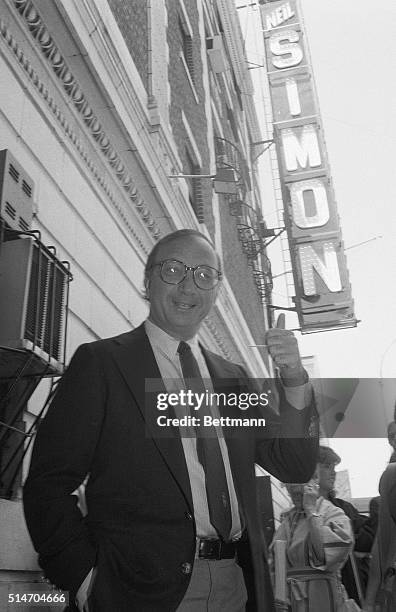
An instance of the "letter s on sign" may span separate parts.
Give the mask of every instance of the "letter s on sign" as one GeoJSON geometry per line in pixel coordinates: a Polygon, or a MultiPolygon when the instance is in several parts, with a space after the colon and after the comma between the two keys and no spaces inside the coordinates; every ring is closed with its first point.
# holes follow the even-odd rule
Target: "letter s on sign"
{"type": "Polygon", "coordinates": [[[299,39],[299,33],[293,30],[286,30],[288,31],[279,32],[272,34],[269,43],[271,53],[275,56],[282,56],[280,57],[272,57],[272,62],[275,67],[279,69],[294,67],[301,63],[303,56],[303,52],[301,47],[298,43],[299,39]]]}

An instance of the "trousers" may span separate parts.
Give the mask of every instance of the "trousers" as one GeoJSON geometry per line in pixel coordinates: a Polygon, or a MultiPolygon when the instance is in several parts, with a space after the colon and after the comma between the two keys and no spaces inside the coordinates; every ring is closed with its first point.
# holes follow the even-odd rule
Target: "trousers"
{"type": "Polygon", "coordinates": [[[222,610],[229,612],[245,612],[247,593],[242,570],[234,559],[211,560],[201,559],[195,559],[191,579],[185,595],[176,612],[218,612],[222,610]]]}

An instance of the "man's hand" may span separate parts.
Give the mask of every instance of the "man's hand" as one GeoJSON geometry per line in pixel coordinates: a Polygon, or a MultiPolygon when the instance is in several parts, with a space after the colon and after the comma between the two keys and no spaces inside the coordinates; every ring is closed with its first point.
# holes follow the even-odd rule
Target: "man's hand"
{"type": "Polygon", "coordinates": [[[92,568],[80,586],[76,596],[76,604],[78,608],[79,612],[89,612],[88,598],[92,587],[93,581],[96,575],[96,568],[92,568]]]}
{"type": "Polygon", "coordinates": [[[319,485],[315,482],[311,482],[304,485],[303,500],[303,507],[307,514],[310,514],[316,511],[316,506],[319,493],[319,485]]]}
{"type": "Polygon", "coordinates": [[[283,382],[287,385],[289,381],[291,386],[303,385],[307,381],[305,371],[302,365],[298,344],[293,332],[285,329],[285,314],[281,313],[278,317],[275,328],[268,331],[266,335],[266,341],[269,352],[275,364],[279,369],[283,382]]]}

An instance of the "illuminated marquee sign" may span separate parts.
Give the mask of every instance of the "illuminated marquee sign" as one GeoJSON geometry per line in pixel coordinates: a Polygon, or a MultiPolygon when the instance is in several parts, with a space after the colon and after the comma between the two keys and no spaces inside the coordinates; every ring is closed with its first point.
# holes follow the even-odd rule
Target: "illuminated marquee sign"
{"type": "Polygon", "coordinates": [[[299,18],[296,0],[261,3],[261,17],[263,26],[274,126],[274,136],[277,148],[281,185],[296,294],[295,303],[302,331],[307,332],[336,328],[356,326],[357,322],[355,318],[335,199],[327,159],[325,144],[316,101],[314,86],[304,41],[304,34],[299,18]]]}

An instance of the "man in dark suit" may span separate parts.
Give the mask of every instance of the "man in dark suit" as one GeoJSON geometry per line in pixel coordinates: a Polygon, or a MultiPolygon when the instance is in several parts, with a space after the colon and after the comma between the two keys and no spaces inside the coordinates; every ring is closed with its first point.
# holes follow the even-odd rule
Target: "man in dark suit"
{"type": "MultiPolygon", "coordinates": [[[[193,230],[182,230],[164,237],[154,248],[146,265],[145,286],[150,306],[149,318],[140,327],[117,337],[82,345],[75,353],[37,435],[29,475],[24,488],[24,508],[28,527],[47,578],[60,588],[67,589],[80,610],[99,612],[161,611],[196,612],[203,610],[239,612],[245,609],[267,611],[274,609],[265,551],[257,509],[254,464],[258,463],[279,479],[290,482],[307,482],[316,467],[317,449],[311,393],[294,335],[280,326],[267,333],[268,348],[280,373],[280,414],[274,425],[258,428],[222,428],[215,424],[201,435],[197,428],[170,425],[165,433],[156,425],[159,412],[144,381],[156,379],[159,391],[169,393],[188,382],[214,392],[250,389],[245,370],[204,349],[195,339],[201,323],[214,304],[221,279],[219,259],[207,237],[193,230]],[[87,517],[82,516],[73,493],[88,476],[86,488],[87,517]]],[[[238,408],[204,406],[214,417],[238,413],[238,408]]],[[[166,416],[183,417],[180,405],[166,416]]]]}

